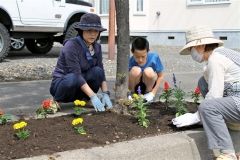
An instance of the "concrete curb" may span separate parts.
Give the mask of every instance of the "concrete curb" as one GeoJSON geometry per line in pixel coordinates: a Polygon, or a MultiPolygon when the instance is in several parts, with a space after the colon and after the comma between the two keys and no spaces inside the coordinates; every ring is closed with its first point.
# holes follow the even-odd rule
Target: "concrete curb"
{"type": "Polygon", "coordinates": [[[175,134],[157,135],[159,136],[150,137],[128,141],[112,144],[106,146],[100,147],[96,147],[88,149],[81,149],[62,152],[56,153],[52,155],[44,155],[35,157],[20,159],[23,160],[46,160],[50,159],[61,160],[77,160],[81,159],[88,160],[144,160],[201,160],[201,158],[195,141],[184,133],[173,133],[175,134]]]}
{"type": "MultiPolygon", "coordinates": [[[[80,149],[61,152],[55,153],[51,155],[43,155],[34,157],[19,159],[20,160],[212,160],[213,156],[212,152],[207,148],[207,142],[204,131],[202,129],[198,130],[192,130],[181,132],[169,134],[160,135],[127,141],[117,143],[99,147],[95,147],[88,149],[80,149]]],[[[239,136],[240,132],[230,131],[231,136],[235,146],[236,152],[240,152],[240,141],[239,136]]]]}

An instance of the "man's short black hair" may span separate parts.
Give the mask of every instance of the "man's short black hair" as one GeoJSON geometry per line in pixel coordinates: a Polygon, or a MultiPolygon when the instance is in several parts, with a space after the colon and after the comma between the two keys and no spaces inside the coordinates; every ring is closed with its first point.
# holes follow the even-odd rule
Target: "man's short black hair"
{"type": "Polygon", "coordinates": [[[148,53],[149,49],[149,44],[148,40],[142,37],[138,37],[134,39],[132,43],[131,51],[132,53],[136,50],[145,50],[146,49],[148,53]]]}

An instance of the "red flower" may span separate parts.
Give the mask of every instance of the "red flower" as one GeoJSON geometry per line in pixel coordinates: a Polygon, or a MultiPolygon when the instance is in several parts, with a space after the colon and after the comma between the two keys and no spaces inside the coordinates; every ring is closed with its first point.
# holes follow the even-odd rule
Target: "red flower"
{"type": "Polygon", "coordinates": [[[166,80],[164,83],[164,91],[170,90],[169,89],[170,87],[168,82],[166,80]]]}
{"type": "Polygon", "coordinates": [[[42,107],[45,109],[49,109],[51,105],[51,100],[49,99],[47,99],[42,102],[42,107]]]}
{"type": "Polygon", "coordinates": [[[0,108],[0,116],[4,114],[4,113],[0,108]]]}
{"type": "Polygon", "coordinates": [[[200,88],[198,87],[196,87],[194,91],[195,94],[199,95],[200,93],[200,88]]]}

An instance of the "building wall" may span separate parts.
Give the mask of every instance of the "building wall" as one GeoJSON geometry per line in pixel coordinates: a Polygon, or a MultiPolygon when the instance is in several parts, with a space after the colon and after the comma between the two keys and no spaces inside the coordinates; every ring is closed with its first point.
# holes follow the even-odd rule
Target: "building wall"
{"type": "MultiPolygon", "coordinates": [[[[230,3],[224,4],[187,6],[187,0],[151,0],[152,3],[149,3],[149,7],[147,11],[146,19],[148,19],[147,24],[149,25],[145,29],[149,31],[175,30],[184,30],[189,27],[195,25],[201,24],[202,25],[210,25],[213,29],[230,30],[240,30],[240,0],[231,0],[230,3]],[[156,12],[160,12],[160,16],[157,16],[156,12]]],[[[141,25],[142,21],[131,16],[133,20],[130,24],[132,31],[141,30],[138,26],[141,25]]]]}
{"type": "MultiPolygon", "coordinates": [[[[129,18],[130,26],[130,34],[140,36],[145,35],[152,45],[169,45],[180,46],[185,44],[185,30],[190,27],[196,25],[205,25],[209,26],[214,29],[214,34],[218,37],[224,37],[225,47],[236,48],[240,48],[240,0],[230,0],[230,3],[223,4],[201,5],[187,5],[187,0],[145,0],[145,12],[137,16],[134,11],[134,0],[130,0],[130,14],[129,18]],[[160,15],[156,14],[160,12],[160,15]]],[[[103,15],[105,16],[101,16],[104,27],[108,27],[108,15],[103,15]]],[[[107,32],[103,34],[107,35],[107,32]]]]}
{"type": "MultiPolygon", "coordinates": [[[[153,45],[157,45],[176,46],[182,46],[186,43],[185,36],[185,32],[147,32],[149,33],[144,33],[142,34],[147,35],[147,39],[148,39],[150,44],[153,45]],[[174,38],[175,39],[171,39],[173,36],[174,38]],[[170,36],[170,39],[169,38],[170,36]]],[[[224,46],[227,47],[236,49],[240,49],[240,33],[239,31],[233,32],[215,31],[214,32],[215,37],[219,38],[222,37],[227,38],[227,40],[223,40],[224,42],[224,46]]]]}

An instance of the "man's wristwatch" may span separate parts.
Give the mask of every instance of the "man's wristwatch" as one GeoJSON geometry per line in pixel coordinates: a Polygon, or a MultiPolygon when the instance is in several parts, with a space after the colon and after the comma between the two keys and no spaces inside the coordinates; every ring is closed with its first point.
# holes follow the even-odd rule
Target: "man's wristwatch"
{"type": "Polygon", "coordinates": [[[110,91],[103,91],[103,93],[108,94],[110,97],[110,91]]]}

